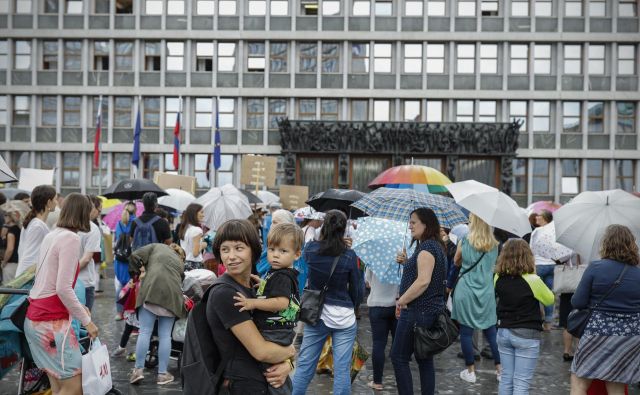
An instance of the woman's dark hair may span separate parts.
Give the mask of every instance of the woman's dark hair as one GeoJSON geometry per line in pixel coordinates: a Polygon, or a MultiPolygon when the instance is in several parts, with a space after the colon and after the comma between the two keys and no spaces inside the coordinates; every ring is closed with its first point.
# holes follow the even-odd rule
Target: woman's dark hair
{"type": "Polygon", "coordinates": [[[320,241],[321,245],[319,252],[321,255],[338,256],[348,249],[343,239],[347,224],[347,217],[342,211],[336,210],[331,210],[326,213],[320,235],[320,241]]]}
{"type": "Polygon", "coordinates": [[[601,243],[600,254],[603,259],[609,259],[635,266],[637,266],[640,262],[639,250],[634,235],[628,227],[621,225],[609,225],[606,230],[601,243]]]}
{"type": "Polygon", "coordinates": [[[12,200],[20,200],[29,199],[30,197],[31,196],[27,193],[23,192],[20,192],[16,194],[12,200]]]}
{"type": "Polygon", "coordinates": [[[77,193],[71,193],[65,198],[56,227],[66,228],[73,231],[90,232],[90,215],[93,207],[87,196],[77,193]]]}
{"type": "Polygon", "coordinates": [[[541,210],[539,214],[538,215],[542,217],[545,221],[547,223],[549,223],[553,221],[553,215],[550,211],[546,210],[541,210]]]}
{"type": "Polygon", "coordinates": [[[23,229],[26,229],[31,220],[35,218],[39,214],[43,213],[46,209],[47,204],[50,200],[55,199],[57,192],[56,194],[55,188],[49,185],[39,185],[34,188],[32,192],[31,199],[31,209],[25,217],[23,224],[23,229]]]}
{"type": "Polygon", "coordinates": [[[90,194],[86,196],[88,197],[88,198],[94,207],[95,208],[97,209],[102,206],[102,202],[100,198],[99,199],[96,195],[90,194]]]}
{"type": "Polygon", "coordinates": [[[178,232],[178,237],[180,240],[184,239],[186,231],[189,225],[195,226],[199,227],[200,225],[197,218],[198,213],[203,209],[202,205],[195,203],[190,203],[187,207],[183,213],[182,218],[181,225],[178,232]]]}
{"type": "Polygon", "coordinates": [[[251,248],[252,258],[252,266],[255,266],[261,255],[262,249],[258,232],[254,226],[247,220],[229,220],[220,227],[217,232],[213,242],[213,252],[216,258],[221,262],[222,262],[220,251],[222,243],[228,241],[238,241],[242,242],[251,248]]]}
{"type": "Polygon", "coordinates": [[[414,242],[419,243],[428,240],[434,240],[438,242],[445,248],[445,246],[440,235],[440,226],[439,221],[436,215],[433,210],[429,208],[422,207],[412,211],[410,215],[414,214],[418,217],[419,221],[425,225],[425,229],[422,235],[418,239],[414,239],[411,244],[413,245],[414,242]]]}

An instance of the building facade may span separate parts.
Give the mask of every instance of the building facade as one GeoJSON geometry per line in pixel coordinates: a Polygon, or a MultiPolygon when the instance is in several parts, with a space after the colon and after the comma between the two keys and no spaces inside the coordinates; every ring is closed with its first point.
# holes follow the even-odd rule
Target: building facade
{"type": "MultiPolygon", "coordinates": [[[[230,182],[239,183],[240,155],[249,153],[280,156],[279,180],[285,180],[278,119],[365,122],[510,122],[522,119],[517,157],[513,162],[512,195],[522,204],[542,199],[565,201],[580,191],[618,188],[637,191],[640,179],[639,122],[640,114],[638,0],[397,0],[0,0],[0,152],[14,170],[24,167],[56,168],[56,187],[62,192],[92,192],[131,175],[132,134],[138,110],[142,116],[141,176],[152,177],[154,171],[175,171],[197,177],[199,190],[230,182]],[[216,115],[222,134],[222,166],[215,177],[211,169],[211,154],[216,115]],[[102,103],[101,175],[92,165],[96,117],[102,103]],[[181,168],[172,168],[173,131],[177,112],[181,111],[181,168]]],[[[369,176],[399,160],[382,155],[350,157],[348,186],[363,189],[369,176]]],[[[328,163],[340,159],[316,154],[297,157],[301,181],[329,171],[328,163]]],[[[406,155],[399,161],[429,164],[446,172],[446,155],[406,155]]],[[[490,161],[468,164],[468,175],[490,174],[496,171],[490,161]]],[[[326,180],[326,186],[338,186],[337,178],[326,180]]]]}

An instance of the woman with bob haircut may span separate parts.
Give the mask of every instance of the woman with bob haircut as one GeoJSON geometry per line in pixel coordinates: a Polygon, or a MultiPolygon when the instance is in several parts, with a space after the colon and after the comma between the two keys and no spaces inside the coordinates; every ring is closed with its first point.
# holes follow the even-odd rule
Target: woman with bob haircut
{"type": "MultiPolygon", "coordinates": [[[[296,355],[294,346],[284,347],[265,340],[257,328],[249,311],[240,311],[235,305],[236,290],[233,286],[222,284],[212,289],[207,303],[206,314],[211,334],[221,355],[233,355],[223,374],[225,380],[224,384],[230,394],[266,394],[270,385],[276,388],[281,387],[293,368],[289,359],[296,355]],[[260,367],[263,362],[275,365],[265,371],[260,367]]],[[[248,220],[232,220],[225,223],[218,229],[213,244],[213,251],[217,259],[225,265],[227,271],[220,279],[225,278],[236,283],[246,297],[255,298],[255,292],[252,286],[252,267],[260,257],[261,245],[257,231],[248,220]]]]}
{"type": "Polygon", "coordinates": [[[53,393],[74,394],[82,394],[82,358],[76,333],[71,327],[71,317],[78,319],[87,330],[92,339],[98,335],[98,327],[93,323],[88,309],[80,303],[73,289],[79,273],[80,238],[76,232],[89,232],[90,214],[94,206],[84,194],[72,193],[65,200],[55,229],[44,238],[36,265],[35,283],[29,294],[30,303],[24,325],[24,331],[34,360],[37,366],[45,371],[50,381],[53,393]]]}
{"type": "Polygon", "coordinates": [[[182,220],[178,232],[178,237],[180,240],[180,244],[186,255],[185,266],[184,270],[186,271],[203,268],[203,256],[202,251],[206,248],[207,244],[203,240],[203,230],[200,225],[204,219],[204,213],[202,205],[195,203],[190,203],[187,207],[182,216],[182,220]]]}
{"type": "Polygon", "coordinates": [[[593,262],[587,267],[571,301],[574,309],[584,309],[597,303],[604,297],[602,302],[594,309],[578,345],[571,369],[571,395],[585,395],[593,379],[604,380],[608,394],[624,394],[626,384],[640,383],[640,286],[640,270],[638,266],[640,262],[637,241],[628,227],[620,225],[609,225],[605,231],[600,250],[601,259],[593,262]],[[616,287],[615,282],[620,277],[620,282],[616,287]],[[605,296],[613,286],[612,292],[605,296]]]}
{"type": "Polygon", "coordinates": [[[498,322],[497,343],[503,370],[499,388],[499,395],[528,394],[530,383],[534,373],[539,354],[543,319],[540,310],[540,303],[547,305],[554,303],[554,294],[537,274],[533,255],[527,242],[521,239],[511,239],[504,244],[495,269],[494,284],[496,297],[498,322]]]}

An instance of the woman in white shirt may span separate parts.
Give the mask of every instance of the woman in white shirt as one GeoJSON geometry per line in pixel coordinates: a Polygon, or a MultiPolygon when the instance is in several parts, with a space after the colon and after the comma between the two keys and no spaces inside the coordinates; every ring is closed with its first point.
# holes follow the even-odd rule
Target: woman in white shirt
{"type": "Polygon", "coordinates": [[[185,266],[185,271],[203,268],[203,256],[202,252],[206,248],[206,244],[203,240],[203,231],[200,224],[204,219],[204,215],[203,206],[199,204],[193,203],[187,207],[182,216],[182,221],[179,229],[178,236],[180,240],[180,247],[184,250],[186,255],[185,266]]]}
{"type": "Polygon", "coordinates": [[[38,256],[42,242],[50,230],[46,223],[50,212],[54,210],[56,206],[56,191],[51,185],[41,185],[34,188],[31,195],[31,209],[24,219],[18,250],[18,254],[19,260],[16,272],[16,277],[20,275],[31,267],[37,263],[38,256]]]}

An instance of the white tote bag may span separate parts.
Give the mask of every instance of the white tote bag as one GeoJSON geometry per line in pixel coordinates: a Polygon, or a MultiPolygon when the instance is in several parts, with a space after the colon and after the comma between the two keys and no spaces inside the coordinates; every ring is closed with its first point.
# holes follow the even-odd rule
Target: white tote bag
{"type": "Polygon", "coordinates": [[[109,355],[106,345],[101,344],[99,340],[95,339],[91,344],[88,352],[82,356],[82,386],[84,395],[106,395],[112,388],[112,382],[109,355]]]}

